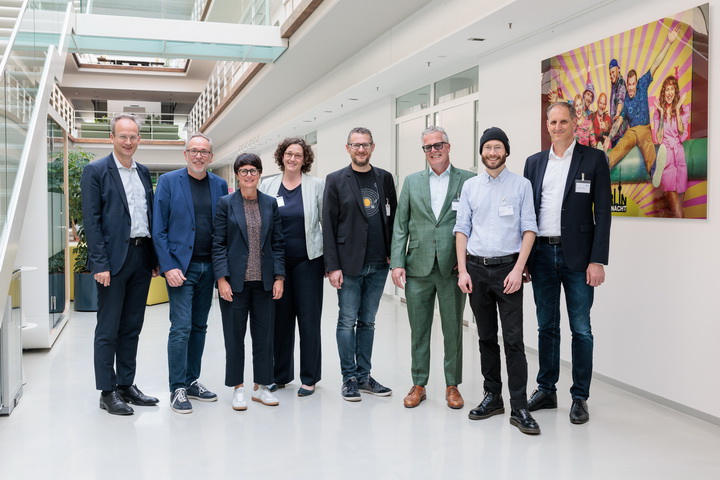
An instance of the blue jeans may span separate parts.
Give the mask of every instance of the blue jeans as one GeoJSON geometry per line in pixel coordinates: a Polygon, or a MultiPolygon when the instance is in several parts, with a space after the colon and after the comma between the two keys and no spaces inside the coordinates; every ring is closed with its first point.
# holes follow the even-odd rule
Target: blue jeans
{"type": "Polygon", "coordinates": [[[168,293],[170,308],[170,320],[171,324],[168,340],[168,360],[170,392],[178,388],[186,388],[193,382],[199,378],[207,328],[208,313],[211,306],[214,281],[214,275],[211,263],[191,262],[185,274],[186,279],[180,287],[168,287],[168,293]]]}
{"type": "Polygon", "coordinates": [[[336,334],[343,381],[355,376],[362,383],[370,374],[375,318],[386,280],[388,271],[388,263],[381,264],[365,264],[357,276],[343,275],[342,288],[338,290],[339,315],[336,334]]]}
{"type": "Polygon", "coordinates": [[[538,389],[546,393],[556,393],[556,384],[559,378],[560,362],[560,287],[564,288],[572,339],[572,374],[573,384],[570,391],[573,398],[588,399],[592,373],[593,339],[590,322],[590,313],[594,296],[594,288],[586,284],[586,271],[572,271],[567,268],[563,258],[561,245],[538,244],[535,251],[533,266],[531,272],[538,324],[539,373],[537,377],[538,389]]]}

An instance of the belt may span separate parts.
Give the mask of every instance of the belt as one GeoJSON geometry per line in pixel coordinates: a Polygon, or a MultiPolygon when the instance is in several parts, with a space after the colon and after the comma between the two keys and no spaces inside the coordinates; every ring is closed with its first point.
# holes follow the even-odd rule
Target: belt
{"type": "Polygon", "coordinates": [[[537,237],[537,239],[538,243],[549,244],[553,245],[557,244],[561,244],[561,237],[559,236],[544,237],[540,236],[541,237],[537,237]]]}
{"type": "Polygon", "coordinates": [[[483,257],[467,254],[467,260],[471,262],[487,266],[496,265],[502,265],[511,263],[517,260],[519,255],[520,254],[516,253],[511,255],[498,257],[483,257]]]}
{"type": "Polygon", "coordinates": [[[150,237],[136,237],[134,238],[130,238],[128,241],[131,246],[140,246],[144,244],[145,243],[150,241],[150,237]]]}

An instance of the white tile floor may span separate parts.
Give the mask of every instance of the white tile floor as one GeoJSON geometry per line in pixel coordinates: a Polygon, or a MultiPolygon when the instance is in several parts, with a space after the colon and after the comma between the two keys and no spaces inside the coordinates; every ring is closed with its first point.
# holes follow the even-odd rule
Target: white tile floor
{"type": "MultiPolygon", "coordinates": [[[[336,294],[327,287],[324,308],[324,377],[315,395],[303,399],[296,396],[299,380],[277,394],[281,406],[269,408],[250,401],[247,412],[231,410],[231,390],[223,386],[224,352],[218,308],[212,309],[201,381],[220,395],[217,403],[194,402],[192,415],[174,414],[168,405],[166,352],[167,304],[148,308],[140,344],[137,383],[143,391],[161,398],[159,407],[136,407],[133,417],[113,417],[98,408],[98,393],[93,390],[92,345],[95,314],[75,313],[52,350],[25,352],[24,360],[26,384],[21,402],[10,417],[0,417],[0,480],[45,478],[72,479],[114,478],[149,479],[188,478],[199,479],[250,478],[405,479],[481,478],[486,479],[720,479],[720,428],[676,412],[595,380],[590,401],[591,422],[578,427],[568,421],[569,396],[561,395],[559,410],[535,412],[543,433],[538,437],[525,436],[509,424],[507,414],[480,421],[469,421],[466,413],[482,399],[482,383],[474,329],[465,331],[465,380],[460,389],[467,403],[463,410],[450,410],[445,406],[439,329],[433,332],[433,361],[427,400],[416,409],[404,409],[402,399],[411,385],[409,370],[409,329],[404,304],[383,298],[377,320],[373,376],[395,390],[392,397],[378,398],[365,395],[359,403],[344,402],[339,395],[341,382],[335,342],[336,294]]],[[[558,390],[568,392],[569,372],[564,368],[558,390]]],[[[528,355],[531,380],[537,369],[537,357],[528,355]]]]}

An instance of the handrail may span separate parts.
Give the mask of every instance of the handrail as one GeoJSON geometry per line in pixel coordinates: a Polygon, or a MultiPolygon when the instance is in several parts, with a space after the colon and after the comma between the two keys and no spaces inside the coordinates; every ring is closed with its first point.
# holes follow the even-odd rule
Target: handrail
{"type": "Polygon", "coordinates": [[[16,39],[20,26],[20,20],[23,16],[27,8],[27,6],[30,0],[24,0],[19,12],[16,23],[10,36],[1,60],[0,61],[0,79],[4,75],[7,61],[9,57],[8,53],[12,51],[12,48],[16,39]]]}

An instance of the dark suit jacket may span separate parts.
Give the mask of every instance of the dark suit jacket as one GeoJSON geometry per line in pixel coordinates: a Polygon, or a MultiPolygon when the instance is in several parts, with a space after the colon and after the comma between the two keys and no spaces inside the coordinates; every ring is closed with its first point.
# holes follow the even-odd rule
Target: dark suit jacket
{"type": "MultiPolygon", "coordinates": [[[[572,157],[564,192],[561,216],[561,232],[563,257],[568,268],[575,271],[585,271],[590,262],[607,265],[609,256],[609,243],[611,220],[611,195],[609,169],[606,155],[600,150],[576,144],[572,157]],[[590,180],[590,193],[577,193],[576,188],[576,181],[582,179],[584,174],[584,180],[590,180]]],[[[535,211],[539,222],[543,181],[549,158],[549,149],[533,155],[526,160],[524,176],[529,179],[533,187],[535,211]]]]}
{"type": "MultiPolygon", "coordinates": [[[[195,240],[195,211],[187,167],[165,174],[161,176],[156,187],[152,236],[161,272],[166,272],[172,269],[178,268],[185,274],[192,257],[195,240]]],[[[208,178],[211,197],[212,213],[213,219],[216,211],[216,205],[220,197],[227,195],[227,181],[214,174],[208,172],[208,178]]]]}
{"type": "MultiPolygon", "coordinates": [[[[89,253],[88,258],[88,269],[93,273],[108,271],[113,275],[117,274],[123,266],[128,252],[131,224],[131,219],[126,194],[112,154],[86,165],[83,171],[81,182],[83,225],[87,239],[89,253]]],[[[145,188],[148,217],[148,227],[152,229],[153,191],[149,169],[143,165],[136,163],[139,176],[145,188]]],[[[153,253],[152,268],[156,267],[157,263],[153,253]]]]}
{"type": "Polygon", "coordinates": [[[383,239],[368,239],[368,226],[362,197],[351,167],[349,166],[327,175],[325,185],[322,220],[323,230],[323,252],[327,272],[342,270],[343,274],[354,276],[359,274],[363,265],[368,241],[384,241],[386,256],[390,258],[390,246],[394,219],[397,206],[397,199],[393,177],[388,171],[375,167],[371,168],[376,177],[383,218],[383,239]],[[390,215],[387,215],[386,204],[390,206],[390,215]]]}
{"type": "MultiPolygon", "coordinates": [[[[239,190],[219,199],[214,220],[212,256],[215,279],[227,277],[233,292],[242,292],[244,286],[249,250],[247,224],[242,196],[239,190]]],[[[284,260],[284,245],[281,219],[276,199],[258,191],[258,198],[261,218],[262,280],[265,291],[271,291],[276,275],[285,275],[284,260]]]]}

